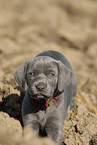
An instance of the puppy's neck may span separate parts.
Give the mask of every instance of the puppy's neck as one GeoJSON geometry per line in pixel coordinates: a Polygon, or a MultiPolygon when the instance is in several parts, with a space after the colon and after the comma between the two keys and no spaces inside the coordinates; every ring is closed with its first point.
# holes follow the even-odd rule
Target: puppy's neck
{"type": "Polygon", "coordinates": [[[44,110],[53,104],[57,99],[64,91],[64,90],[61,91],[61,93],[58,89],[54,94],[53,98],[48,101],[47,101],[44,99],[37,100],[33,98],[32,97],[29,93],[29,98],[30,98],[34,106],[35,107],[39,109],[40,110],[44,110]]]}

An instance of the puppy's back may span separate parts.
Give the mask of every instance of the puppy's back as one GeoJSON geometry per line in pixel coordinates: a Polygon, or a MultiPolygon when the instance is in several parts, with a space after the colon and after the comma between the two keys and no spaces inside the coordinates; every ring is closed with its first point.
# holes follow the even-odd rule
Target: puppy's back
{"type": "Polygon", "coordinates": [[[66,65],[68,69],[72,72],[73,72],[72,66],[70,64],[64,55],[56,51],[50,50],[49,51],[45,51],[36,56],[36,57],[41,56],[48,56],[56,60],[62,61],[61,62],[65,65],[66,65]]]}

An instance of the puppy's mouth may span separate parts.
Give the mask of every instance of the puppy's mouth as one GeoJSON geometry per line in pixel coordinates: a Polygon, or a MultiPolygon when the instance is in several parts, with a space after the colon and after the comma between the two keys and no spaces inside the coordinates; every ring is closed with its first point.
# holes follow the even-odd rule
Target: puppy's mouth
{"type": "Polygon", "coordinates": [[[44,99],[42,100],[47,100],[49,97],[41,93],[39,94],[35,94],[31,95],[32,98],[37,100],[44,99]]]}
{"type": "Polygon", "coordinates": [[[48,97],[46,95],[42,94],[36,94],[35,97],[39,99],[47,99],[48,97]]]}
{"type": "Polygon", "coordinates": [[[33,93],[30,89],[29,92],[29,96],[30,94],[32,98],[38,100],[43,100],[47,101],[50,97],[49,95],[45,95],[44,93],[39,93],[41,92],[34,94],[36,93],[33,93]]]}

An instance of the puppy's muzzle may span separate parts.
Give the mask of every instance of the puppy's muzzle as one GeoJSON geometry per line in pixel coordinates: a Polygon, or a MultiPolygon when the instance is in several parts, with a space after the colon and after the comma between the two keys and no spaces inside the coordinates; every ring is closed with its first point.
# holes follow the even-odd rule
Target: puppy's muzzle
{"type": "Polygon", "coordinates": [[[40,82],[35,85],[35,86],[38,92],[39,91],[43,91],[47,88],[47,84],[43,82],[40,82]]]}

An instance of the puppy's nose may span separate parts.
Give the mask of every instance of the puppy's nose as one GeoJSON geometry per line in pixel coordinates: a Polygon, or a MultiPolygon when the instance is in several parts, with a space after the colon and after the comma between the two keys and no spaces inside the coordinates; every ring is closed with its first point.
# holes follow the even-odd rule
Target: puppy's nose
{"type": "Polygon", "coordinates": [[[45,89],[46,85],[42,82],[39,82],[36,86],[37,90],[41,91],[45,89]]]}

